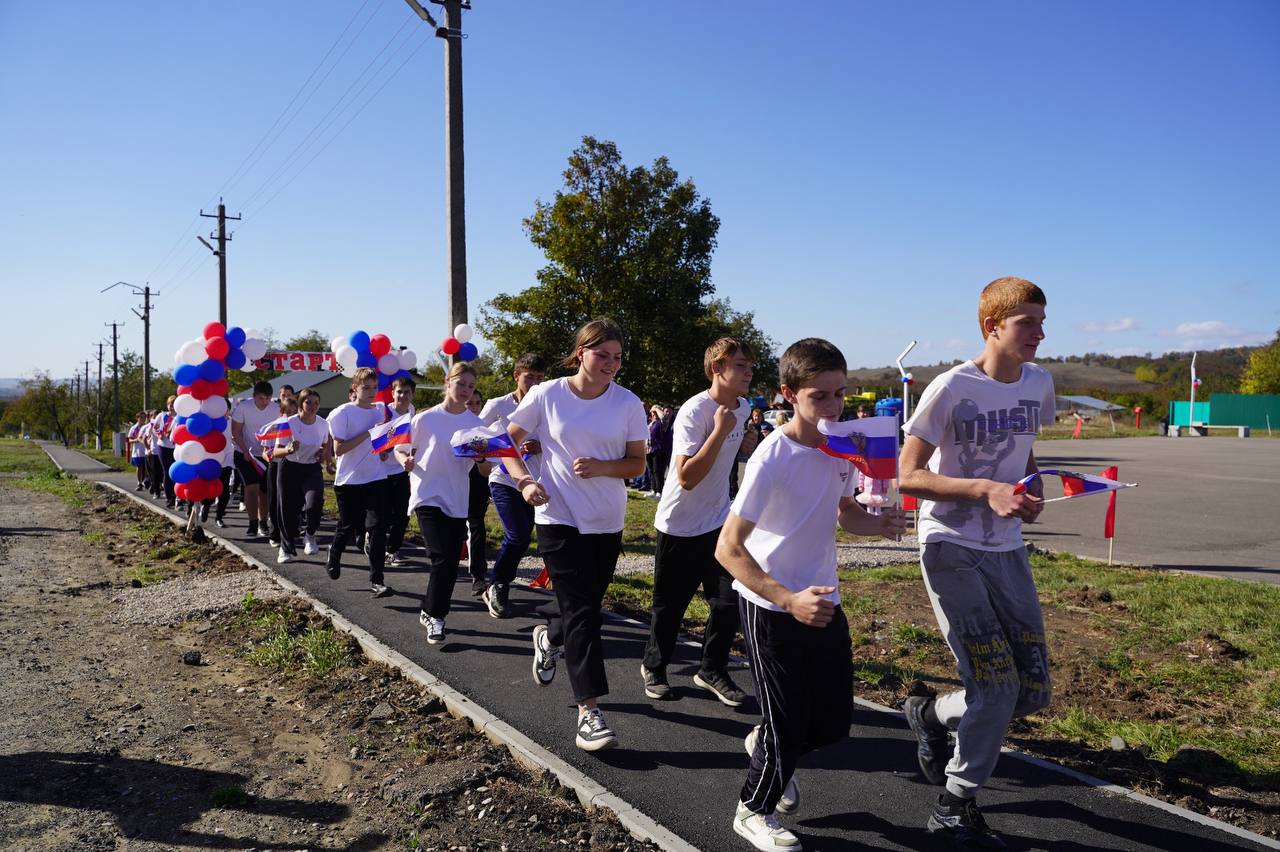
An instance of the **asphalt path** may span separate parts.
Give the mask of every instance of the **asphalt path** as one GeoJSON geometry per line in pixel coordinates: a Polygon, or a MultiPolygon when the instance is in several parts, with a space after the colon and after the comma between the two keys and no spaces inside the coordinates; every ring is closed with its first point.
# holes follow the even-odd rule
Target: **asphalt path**
{"type": "MultiPolygon", "coordinates": [[[[730,710],[691,684],[697,660],[694,648],[681,646],[669,671],[678,701],[654,702],[643,696],[638,664],[648,629],[621,619],[607,619],[604,634],[611,693],[600,703],[621,744],[616,749],[589,756],[574,746],[574,707],[564,672],[548,687],[536,686],[531,675],[533,608],[548,598],[524,587],[512,590],[513,619],[496,621],[470,593],[470,583],[458,582],[444,645],[429,646],[417,621],[418,596],[425,589],[426,567],[420,555],[386,573],[395,596],[372,599],[361,553],[346,554],[340,580],[327,579],[322,554],[277,566],[274,550],[261,540],[246,542],[244,515],[232,511],[228,530],[207,529],[230,539],[303,588],[700,849],[729,850],[750,848],[732,832],[731,822],[748,761],[742,740],[758,719],[753,701],[741,711],[730,710]]],[[[858,707],[848,739],[805,757],[798,771],[803,810],[782,822],[800,834],[806,850],[943,849],[922,828],[938,790],[924,783],[916,768],[914,743],[901,716],[858,707]]],[[[988,819],[1014,850],[1196,850],[1200,852],[1276,848],[1082,783],[1061,773],[1006,755],[979,800],[988,819]]],[[[132,488],[129,474],[105,473],[52,446],[70,470],[132,488]]],[[[751,687],[745,669],[733,673],[744,688],[751,687]]]]}
{"type": "MultiPolygon", "coordinates": [[[[1280,584],[1280,440],[1261,438],[1140,438],[1043,441],[1034,447],[1040,468],[1062,468],[1095,474],[1115,464],[1120,481],[1139,483],[1139,487],[1118,492],[1114,555],[1117,562],[1280,584]]],[[[1046,505],[1037,524],[1023,526],[1025,538],[1044,548],[1105,560],[1108,550],[1103,528],[1107,497],[1096,495],[1046,505]]],[[[1053,480],[1046,484],[1046,496],[1061,495],[1060,487],[1053,480]]]]}

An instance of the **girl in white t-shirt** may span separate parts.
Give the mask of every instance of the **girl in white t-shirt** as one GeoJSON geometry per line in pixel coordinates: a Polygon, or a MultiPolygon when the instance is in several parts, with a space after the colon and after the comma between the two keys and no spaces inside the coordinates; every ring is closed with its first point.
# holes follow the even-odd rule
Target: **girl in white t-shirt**
{"type": "Polygon", "coordinates": [[[545,686],[554,678],[556,658],[563,649],[578,710],[577,746],[590,752],[611,747],[617,742],[597,706],[597,699],[608,692],[601,635],[601,604],[619,555],[627,496],[624,480],[638,476],[645,468],[645,442],[648,435],[642,402],[632,393],[612,382],[622,363],[623,339],[621,329],[609,319],[596,319],[578,329],[572,353],[562,365],[577,368],[576,374],[532,387],[509,418],[508,433],[516,447],[534,430],[540,436],[543,454],[540,480],[533,480],[519,458],[503,459],[523,498],[535,508],[539,547],[553,582],[558,611],[548,613],[549,625],[534,628],[534,680],[545,686]]]}
{"type": "MultiPolygon", "coordinates": [[[[409,477],[410,504],[421,530],[432,569],[421,604],[420,622],[427,630],[428,644],[439,644],[445,640],[445,620],[451,608],[451,599],[457,577],[462,545],[466,535],[470,472],[476,465],[474,459],[455,457],[451,439],[457,431],[483,426],[481,419],[468,410],[467,404],[475,387],[476,373],[469,363],[458,362],[451,367],[445,382],[445,398],[442,403],[416,415],[411,422],[411,442],[408,448],[398,446],[396,454],[409,477]]],[[[488,464],[481,467],[487,475],[488,464]]]]}
{"type": "Polygon", "coordinates": [[[146,420],[146,412],[138,412],[135,425],[131,426],[127,434],[130,463],[136,470],[137,485],[135,490],[142,492],[146,478],[146,449],[143,439],[143,432],[145,428],[146,420]]]}
{"type": "Polygon", "coordinates": [[[277,562],[285,562],[297,556],[298,531],[300,516],[306,517],[304,551],[308,556],[317,553],[318,547],[315,538],[322,516],[324,497],[323,465],[328,464],[332,457],[332,444],[327,421],[318,415],[320,396],[314,389],[306,388],[298,396],[299,412],[288,420],[292,436],[287,444],[275,450],[273,458],[279,461],[280,525],[279,531],[281,543],[277,562]]]}

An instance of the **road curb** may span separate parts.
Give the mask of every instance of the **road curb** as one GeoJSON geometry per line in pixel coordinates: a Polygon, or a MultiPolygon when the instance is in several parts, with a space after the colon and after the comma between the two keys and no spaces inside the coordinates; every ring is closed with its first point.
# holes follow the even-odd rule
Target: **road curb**
{"type": "MultiPolygon", "coordinates": [[[[469,720],[476,730],[496,745],[506,748],[514,760],[531,771],[550,773],[563,786],[573,791],[581,805],[588,810],[600,808],[610,811],[634,838],[653,843],[667,852],[698,852],[697,848],[562,759],[555,755],[448,684],[327,605],[232,542],[205,529],[206,538],[238,557],[285,589],[307,600],[316,611],[330,620],[335,628],[355,638],[368,657],[398,670],[440,700],[452,716],[469,720]]],[[[114,483],[89,479],[93,484],[117,493],[179,525],[182,521],[165,509],[139,497],[114,483]]]]}

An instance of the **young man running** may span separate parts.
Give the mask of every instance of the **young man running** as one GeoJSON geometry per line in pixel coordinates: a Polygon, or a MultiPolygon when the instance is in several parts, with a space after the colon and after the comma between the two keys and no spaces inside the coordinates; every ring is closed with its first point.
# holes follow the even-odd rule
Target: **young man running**
{"type": "Polygon", "coordinates": [[[278,416],[278,407],[272,405],[272,386],[267,380],[254,383],[251,400],[242,402],[236,406],[231,417],[232,438],[236,448],[234,456],[236,470],[243,483],[244,501],[249,520],[247,538],[268,537],[269,505],[264,495],[266,463],[256,436],[259,430],[278,416]]]}

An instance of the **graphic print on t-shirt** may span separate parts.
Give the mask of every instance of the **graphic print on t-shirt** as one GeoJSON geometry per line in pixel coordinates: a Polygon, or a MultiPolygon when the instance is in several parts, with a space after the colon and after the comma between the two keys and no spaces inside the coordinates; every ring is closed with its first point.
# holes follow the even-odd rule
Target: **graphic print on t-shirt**
{"type": "MultiPolygon", "coordinates": [[[[1003,461],[1017,451],[1016,439],[1020,436],[1036,437],[1041,424],[1039,400],[1020,399],[1016,407],[982,412],[975,400],[963,398],[953,407],[950,419],[953,442],[957,452],[956,460],[965,479],[995,479],[1003,461]]],[[[989,545],[995,544],[995,514],[986,502],[957,501],[947,510],[937,512],[936,519],[955,529],[963,528],[971,522],[976,512],[982,527],[983,543],[989,545]]]]}

